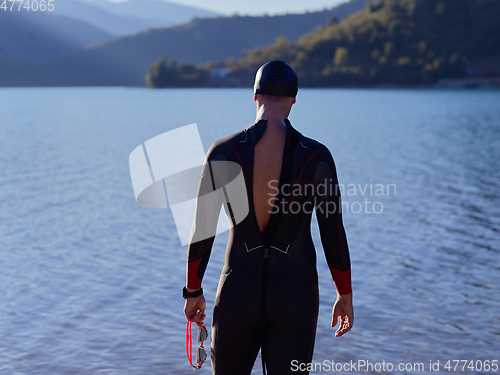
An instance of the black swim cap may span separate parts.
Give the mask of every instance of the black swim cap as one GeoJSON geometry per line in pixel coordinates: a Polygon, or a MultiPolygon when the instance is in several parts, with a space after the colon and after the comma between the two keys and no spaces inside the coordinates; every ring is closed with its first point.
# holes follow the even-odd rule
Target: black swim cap
{"type": "Polygon", "coordinates": [[[277,60],[274,60],[262,65],[259,69],[256,74],[254,88],[254,94],[258,94],[280,96],[296,97],[298,90],[298,84],[297,75],[293,68],[285,62],[277,60]]]}

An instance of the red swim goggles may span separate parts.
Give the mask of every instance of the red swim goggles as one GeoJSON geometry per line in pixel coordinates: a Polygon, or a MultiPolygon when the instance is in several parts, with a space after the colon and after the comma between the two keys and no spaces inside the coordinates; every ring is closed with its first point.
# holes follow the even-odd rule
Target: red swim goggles
{"type": "Polygon", "coordinates": [[[203,342],[208,338],[208,332],[203,322],[199,323],[198,330],[197,339],[200,344],[196,351],[196,361],[197,365],[194,365],[192,361],[192,340],[191,329],[192,321],[190,317],[187,322],[186,341],[186,351],[189,362],[196,370],[200,369],[202,365],[205,361],[207,357],[207,352],[203,346],[203,342]]]}

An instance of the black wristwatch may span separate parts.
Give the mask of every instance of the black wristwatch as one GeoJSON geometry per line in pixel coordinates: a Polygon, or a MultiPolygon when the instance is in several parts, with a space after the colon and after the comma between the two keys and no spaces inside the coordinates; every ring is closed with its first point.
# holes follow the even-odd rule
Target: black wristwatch
{"type": "Polygon", "coordinates": [[[186,287],[185,285],[182,292],[184,300],[185,299],[190,298],[194,298],[199,296],[203,294],[203,290],[201,287],[199,290],[192,292],[188,292],[186,287]]]}

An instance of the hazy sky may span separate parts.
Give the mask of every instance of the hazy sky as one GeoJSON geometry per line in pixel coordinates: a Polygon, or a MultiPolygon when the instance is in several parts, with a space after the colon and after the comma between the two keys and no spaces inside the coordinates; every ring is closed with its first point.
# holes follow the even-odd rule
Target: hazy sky
{"type": "Polygon", "coordinates": [[[347,1],[348,0],[235,0],[173,0],[169,0],[170,2],[202,8],[229,15],[236,13],[240,15],[261,15],[266,13],[269,15],[287,13],[299,13],[309,11],[321,10],[326,7],[330,8],[334,6],[347,1]]]}

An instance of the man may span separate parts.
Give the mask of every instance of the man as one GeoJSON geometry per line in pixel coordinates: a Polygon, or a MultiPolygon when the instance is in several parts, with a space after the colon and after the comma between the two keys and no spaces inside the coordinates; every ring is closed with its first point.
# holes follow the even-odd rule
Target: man
{"type": "Polygon", "coordinates": [[[310,219],[315,209],[326,258],[337,289],[337,298],[332,310],[332,328],[341,320],[335,336],[340,336],[352,329],[353,315],[349,252],[340,210],[341,204],[334,161],[327,147],[312,139],[305,137],[291,126],[288,116],[297,94],[297,76],[292,67],[281,61],[270,61],[258,70],[254,87],[257,115],[255,123],[243,130],[215,142],[208,152],[200,183],[195,221],[188,251],[185,315],[198,323],[205,318],[205,300],[202,293],[201,282],[210,253],[214,237],[196,239],[196,233],[216,224],[222,203],[233,221],[226,252],[226,261],[220,280],[215,303],[212,327],[212,373],[220,375],[250,374],[260,348],[265,372],[266,367],[270,375],[293,374],[291,363],[310,363],[312,359],[319,303],[315,251],[310,232],[310,219]],[[199,198],[223,186],[214,166],[217,161],[232,162],[241,166],[246,188],[249,213],[240,223],[234,220],[234,202],[222,201],[201,203],[199,198]]]}

